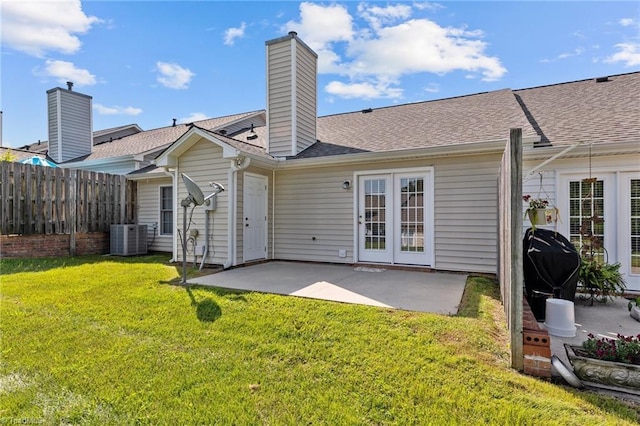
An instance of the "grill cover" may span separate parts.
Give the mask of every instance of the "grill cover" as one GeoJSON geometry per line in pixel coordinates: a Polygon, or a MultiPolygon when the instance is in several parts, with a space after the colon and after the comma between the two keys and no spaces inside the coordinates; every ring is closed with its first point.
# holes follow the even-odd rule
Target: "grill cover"
{"type": "Polygon", "coordinates": [[[523,264],[526,295],[533,312],[538,320],[544,319],[546,298],[551,296],[567,300],[574,301],[576,291],[581,260],[580,255],[572,243],[559,233],[549,230],[537,228],[530,228],[526,231],[523,243],[523,264]]]}

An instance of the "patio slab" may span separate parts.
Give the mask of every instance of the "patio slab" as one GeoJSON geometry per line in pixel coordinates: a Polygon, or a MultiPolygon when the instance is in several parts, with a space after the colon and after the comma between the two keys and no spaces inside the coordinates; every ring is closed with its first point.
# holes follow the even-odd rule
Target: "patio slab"
{"type": "Polygon", "coordinates": [[[358,267],[343,265],[275,261],[225,271],[188,280],[192,284],[297,296],[415,311],[452,315],[456,313],[461,300],[467,278],[467,274],[397,270],[380,267],[358,267]]]}

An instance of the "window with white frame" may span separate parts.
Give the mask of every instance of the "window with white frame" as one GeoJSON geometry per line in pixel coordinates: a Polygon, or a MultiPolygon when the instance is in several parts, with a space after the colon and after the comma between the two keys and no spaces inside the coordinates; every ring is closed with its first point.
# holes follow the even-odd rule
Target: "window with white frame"
{"type": "Polygon", "coordinates": [[[160,186],[160,235],[171,235],[173,232],[173,188],[170,186],[160,186]]]}
{"type": "MultiPolygon", "coordinates": [[[[597,237],[601,245],[604,241],[604,210],[604,181],[595,179],[587,179],[578,181],[570,181],[569,186],[569,210],[570,232],[570,240],[579,251],[586,243],[585,235],[597,237]]],[[[595,253],[596,257],[603,258],[605,253],[602,247],[596,247],[595,253]]]]}

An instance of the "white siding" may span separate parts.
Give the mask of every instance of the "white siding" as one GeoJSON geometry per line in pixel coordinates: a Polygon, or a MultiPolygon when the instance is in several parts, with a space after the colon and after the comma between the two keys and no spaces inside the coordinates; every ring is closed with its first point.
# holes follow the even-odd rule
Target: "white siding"
{"type": "Polygon", "coordinates": [[[500,156],[479,156],[438,160],[435,164],[435,195],[435,263],[437,269],[459,271],[496,273],[497,263],[497,181],[500,156]]]}
{"type": "Polygon", "coordinates": [[[91,97],[83,94],[58,88],[47,91],[49,114],[49,156],[57,162],[68,161],[92,153],[92,118],[91,97]]]}
{"type": "Polygon", "coordinates": [[[267,92],[268,104],[267,108],[268,120],[268,152],[275,156],[287,156],[294,155],[316,142],[317,90],[317,55],[296,37],[290,35],[267,43],[267,92]]]}
{"type": "Polygon", "coordinates": [[[316,129],[317,107],[316,94],[317,90],[316,74],[316,57],[312,52],[298,44],[296,51],[296,64],[297,68],[295,85],[296,89],[296,121],[295,121],[297,140],[296,141],[296,154],[313,144],[316,140],[316,129]]]}
{"type": "Polygon", "coordinates": [[[292,127],[292,94],[291,41],[267,46],[267,85],[268,105],[267,109],[268,119],[268,145],[267,149],[273,156],[285,156],[292,155],[291,147],[292,127]]]}
{"type": "Polygon", "coordinates": [[[353,172],[434,166],[434,195],[435,269],[446,270],[495,273],[497,261],[496,249],[497,217],[497,180],[500,155],[483,155],[483,156],[447,158],[430,160],[377,163],[365,165],[278,171],[276,176],[275,259],[354,263],[353,251],[354,241],[354,189],[342,190],[341,185],[345,179],[353,180],[353,172]],[[340,249],[347,249],[347,258],[340,258],[337,254],[340,249]]]}
{"type": "MultiPolygon", "coordinates": [[[[172,186],[172,179],[168,176],[167,178],[155,179],[137,182],[138,208],[138,223],[147,225],[149,247],[149,251],[172,252],[172,242],[173,240],[171,235],[159,235],[160,229],[160,186],[172,186]],[[154,236],[154,223],[158,226],[154,236]]],[[[180,205],[174,201],[175,209],[180,205]]]]}
{"type": "Polygon", "coordinates": [[[353,237],[354,233],[353,214],[353,190],[342,190],[341,185],[345,179],[352,179],[353,171],[345,168],[328,168],[277,172],[275,182],[276,191],[275,212],[275,259],[320,261],[353,263],[353,237]],[[340,249],[347,250],[347,258],[337,257],[340,249]]]}
{"type": "MultiPolygon", "coordinates": [[[[178,167],[179,173],[185,173],[199,185],[205,195],[211,192],[208,183],[214,180],[229,189],[228,179],[229,160],[222,159],[222,148],[211,142],[202,139],[196,143],[183,155],[179,158],[178,167]]],[[[209,215],[209,235],[205,237],[205,211],[203,207],[196,207],[191,218],[191,223],[189,229],[198,231],[197,244],[202,246],[208,238],[209,244],[209,253],[205,262],[209,264],[224,264],[227,260],[227,232],[228,218],[227,211],[228,207],[229,193],[225,191],[217,196],[217,209],[209,215]]],[[[180,201],[188,195],[180,176],[178,182],[178,195],[175,205],[180,206],[180,201]]],[[[178,207],[178,229],[182,231],[183,221],[182,217],[183,207],[178,207]]],[[[187,258],[188,262],[193,262],[193,254],[188,253],[187,258]]],[[[182,261],[182,252],[181,247],[178,251],[178,259],[182,261]]],[[[190,207],[187,214],[191,213],[190,207]]],[[[200,255],[197,262],[201,261],[200,255]]]]}

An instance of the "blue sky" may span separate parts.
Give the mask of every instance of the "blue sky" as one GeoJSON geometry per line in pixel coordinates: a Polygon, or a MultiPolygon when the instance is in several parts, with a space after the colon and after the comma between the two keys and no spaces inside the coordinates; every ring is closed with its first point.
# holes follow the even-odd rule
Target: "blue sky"
{"type": "Polygon", "coordinates": [[[173,117],[183,122],[265,108],[265,42],[293,30],[319,54],[318,115],[324,115],[509,88],[517,89],[631,72],[640,70],[640,2],[546,2],[486,2],[482,1],[408,2],[351,1],[319,2],[273,1],[47,1],[3,0],[0,5],[2,30],[0,108],[3,112],[2,145],[17,147],[47,138],[46,90],[74,81],[74,90],[93,96],[94,131],[135,122],[145,130],[171,125],[173,117]]]}

